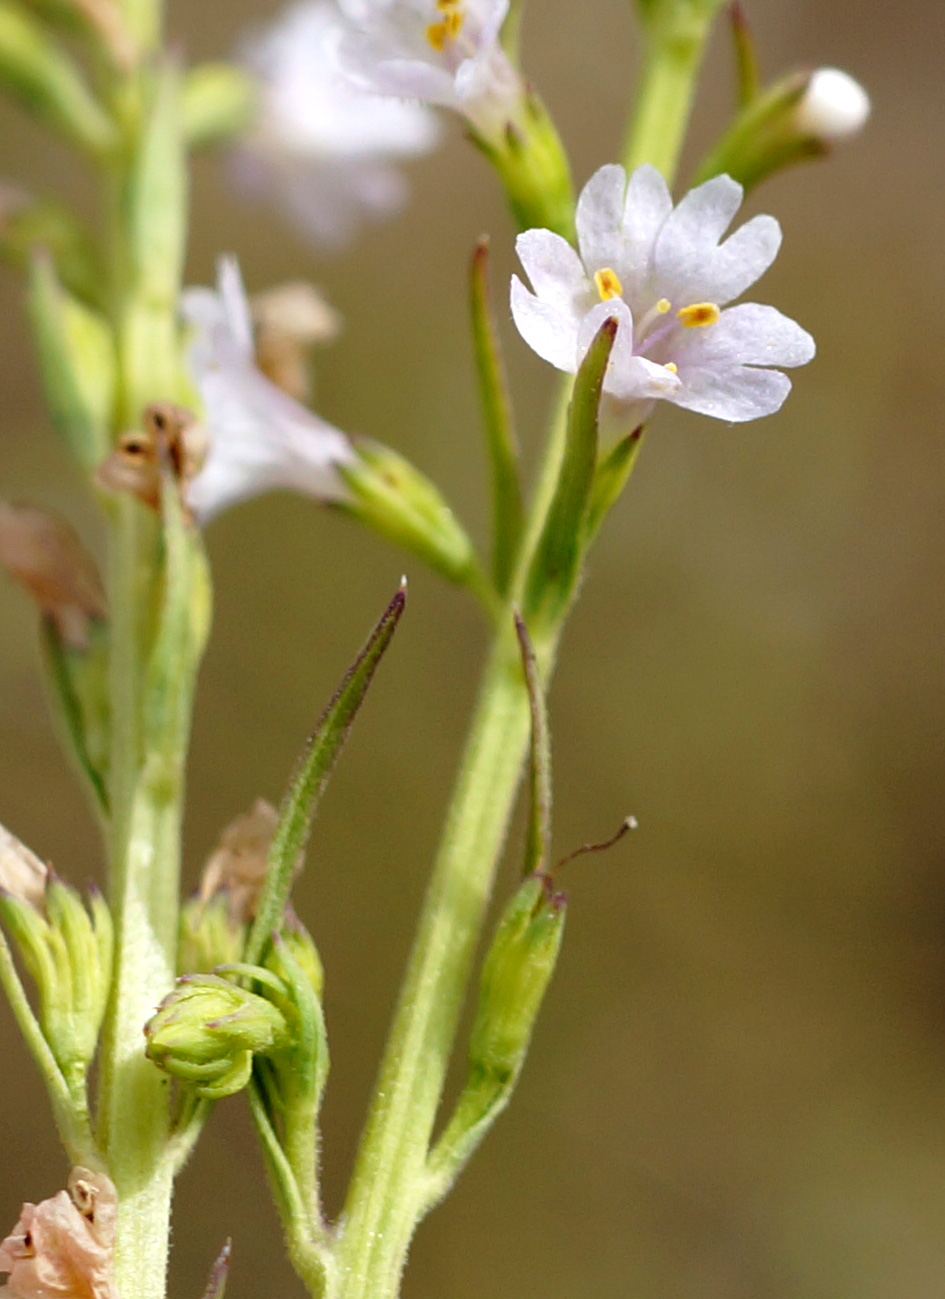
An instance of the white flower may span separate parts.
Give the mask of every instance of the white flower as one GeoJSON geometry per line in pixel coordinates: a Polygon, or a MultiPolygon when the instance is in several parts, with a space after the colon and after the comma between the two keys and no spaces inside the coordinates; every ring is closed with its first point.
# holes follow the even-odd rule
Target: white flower
{"type": "Polygon", "coordinates": [[[277,22],[246,44],[243,58],[260,83],[259,120],[235,156],[237,174],[250,189],[265,195],[275,191],[300,233],[329,245],[339,246],[353,233],[363,216],[386,216],[400,207],[406,196],[406,183],[393,161],[428,151],[438,139],[435,119],[421,106],[387,102],[354,87],[338,65],[337,48],[342,29],[338,11],[332,0],[304,0],[285,11],[277,22]]]}
{"type": "Polygon", "coordinates": [[[718,176],[690,192],[675,208],[663,177],[651,165],[638,168],[628,180],[621,166],[608,164],[595,173],[581,193],[576,218],[580,255],[561,236],[536,228],[519,235],[516,246],[535,293],[513,275],[511,295],[512,314],[523,338],[539,355],[563,371],[575,373],[603,321],[612,316],[620,323],[603,384],[611,415],[628,428],[643,421],[657,398],[727,421],[745,421],[777,411],[791,387],[787,377],[771,366],[799,366],[814,357],[812,337],[773,307],[747,303],[721,310],[759,278],[775,259],[782,237],[778,224],[771,216],[756,216],[720,243],[741,202],[743,188],[727,176],[718,176]]]}
{"type": "Polygon", "coordinates": [[[495,137],[520,111],[524,93],[521,78],[501,46],[500,33],[508,11],[510,0],[338,0],[347,21],[339,56],[355,83],[383,95],[413,98],[452,109],[463,116],[486,138],[495,137]]]}
{"type": "Polygon", "coordinates": [[[857,134],[865,124],[871,109],[869,96],[857,81],[840,69],[827,67],[816,70],[811,76],[806,89],[795,110],[795,125],[800,132],[830,142],[840,141],[857,134]]]}
{"type": "Polygon", "coordinates": [[[236,259],[220,259],[217,290],[197,288],[184,291],[181,310],[196,332],[188,354],[191,370],[203,402],[210,443],[204,465],[187,486],[187,502],[201,524],[236,502],[276,488],[286,488],[324,500],[347,500],[348,493],[337,467],[355,459],[349,438],[283,392],[260,372],[255,362],[249,309],[236,259]]]}

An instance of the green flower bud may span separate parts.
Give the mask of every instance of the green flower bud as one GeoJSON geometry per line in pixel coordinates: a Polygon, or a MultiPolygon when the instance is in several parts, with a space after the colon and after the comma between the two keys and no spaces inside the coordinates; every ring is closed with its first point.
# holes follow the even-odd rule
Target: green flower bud
{"type": "Polygon", "coordinates": [[[209,973],[218,966],[239,961],[243,954],[248,928],[245,923],[232,917],[226,896],[217,895],[206,901],[199,897],[191,898],[182,905],[180,922],[178,968],[181,974],[209,973]]]}
{"type": "Polygon", "coordinates": [[[342,506],[387,538],[418,555],[439,573],[456,582],[467,582],[475,568],[475,556],[471,541],[434,485],[405,459],[386,446],[361,438],[355,448],[357,455],[354,463],[338,466],[353,499],[342,506]]]}
{"type": "Polygon", "coordinates": [[[257,95],[255,82],[241,68],[225,63],[206,63],[193,68],[187,75],[182,88],[181,116],[185,140],[190,148],[227,142],[251,123],[256,105],[257,95]]]}
{"type": "Polygon", "coordinates": [[[158,1067],[184,1082],[194,1085],[198,1094],[208,1099],[218,1099],[242,1089],[250,1078],[254,1053],[270,1054],[289,1044],[290,1034],[285,1015],[269,1000],[216,975],[188,975],[180,978],[174,991],[166,997],[144,1030],[147,1038],[146,1054],[158,1067]]]}
{"type": "MultiPolygon", "coordinates": [[[[281,943],[280,948],[297,966],[306,979],[316,1000],[321,1000],[324,984],[324,970],[320,955],[310,934],[294,912],[289,908],[286,915],[284,926],[280,935],[281,943]]],[[[280,959],[279,950],[275,951],[272,965],[267,958],[267,965],[277,973],[284,976],[287,959],[280,959]]]]}
{"type": "Polygon", "coordinates": [[[869,113],[869,99],[862,87],[845,73],[837,69],[824,68],[813,72],[800,72],[787,75],[750,100],[701,165],[695,178],[700,181],[725,172],[748,189],[776,172],[798,163],[826,155],[834,145],[856,134],[864,125],[869,113]]]}
{"type": "Polygon", "coordinates": [[[483,966],[477,1011],[471,1035],[469,1052],[471,1081],[477,1076],[487,1084],[512,1085],[520,1072],[542,1000],[555,967],[563,935],[566,903],[565,895],[552,892],[548,877],[538,875],[528,878],[518,890],[501,919],[483,966]]]}
{"type": "Polygon", "coordinates": [[[8,894],[0,894],[0,916],[17,944],[24,964],[34,981],[39,995],[39,1020],[48,1044],[68,1083],[73,1084],[83,1081],[93,1058],[110,988],[113,941],[111,917],[106,903],[97,890],[91,890],[87,907],[73,887],[53,877],[45,892],[45,916],[37,906],[8,894]]]}

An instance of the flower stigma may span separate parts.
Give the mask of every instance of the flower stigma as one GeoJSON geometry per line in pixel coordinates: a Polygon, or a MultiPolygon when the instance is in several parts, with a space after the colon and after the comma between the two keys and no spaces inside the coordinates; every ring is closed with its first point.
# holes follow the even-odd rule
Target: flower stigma
{"type": "Polygon", "coordinates": [[[601,301],[606,301],[623,296],[623,289],[621,281],[612,268],[604,268],[595,272],[594,279],[601,301]]]}

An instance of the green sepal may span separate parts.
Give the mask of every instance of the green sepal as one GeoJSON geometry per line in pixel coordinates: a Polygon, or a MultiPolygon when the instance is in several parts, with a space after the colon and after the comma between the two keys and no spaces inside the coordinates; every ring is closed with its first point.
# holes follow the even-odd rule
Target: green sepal
{"type": "Polygon", "coordinates": [[[497,326],[490,306],[487,270],[489,250],[488,240],[484,238],[477,245],[470,266],[470,304],[474,350],[482,411],[491,470],[493,513],[493,578],[499,595],[506,593],[512,574],[523,528],[523,508],[518,449],[512,405],[497,326]]]}
{"type": "Polygon", "coordinates": [[[181,908],[178,958],[178,970],[180,974],[197,973],[208,973],[218,966],[241,960],[246,941],[247,925],[233,922],[225,896],[218,895],[205,901],[197,897],[188,899],[181,908]]]}
{"type": "Polygon", "coordinates": [[[389,448],[366,438],[359,438],[355,445],[356,458],[352,463],[337,466],[353,498],[340,506],[389,540],[422,558],[434,571],[457,583],[469,583],[477,569],[475,552],[471,541],[434,485],[407,460],[389,448]]]}
{"type": "Polygon", "coordinates": [[[183,134],[187,146],[192,149],[227,143],[251,125],[258,104],[258,84],[243,70],[235,65],[221,62],[199,64],[187,73],[182,86],[181,115],[183,134]]]}
{"type": "Polygon", "coordinates": [[[12,189],[0,195],[0,255],[17,267],[28,269],[32,256],[40,249],[46,249],[53,260],[60,281],[66,289],[80,300],[97,308],[103,305],[105,275],[91,238],[74,213],[65,205],[46,197],[41,198],[12,189]]]}
{"type": "Polygon", "coordinates": [[[30,112],[78,145],[97,155],[105,153],[114,143],[116,134],[113,122],[89,89],[73,61],[49,36],[41,24],[14,0],[0,0],[0,83],[30,112]]]}
{"type": "Polygon", "coordinates": [[[694,180],[697,185],[719,174],[728,174],[748,191],[771,175],[793,165],[822,157],[830,150],[823,138],[801,132],[796,125],[796,110],[808,88],[810,73],[798,72],[783,77],[751,100],[709,152],[698,168],[694,180]]]}
{"type": "Polygon", "coordinates": [[[390,642],[403,611],[406,599],[406,589],[403,584],[391,600],[360,653],[346,674],[307,742],[280,808],[279,820],[269,852],[266,878],[246,948],[245,959],[251,963],[258,962],[271,935],[280,930],[298,860],[304,850],[318,803],[378,665],[390,642]]]}
{"type": "Polygon", "coordinates": [[[29,282],[29,308],[44,386],[54,426],[79,463],[89,471],[98,466],[109,451],[111,422],[116,388],[116,372],[112,334],[102,315],[82,304],[62,287],[50,258],[42,252],[32,257],[29,282]]]}
{"type": "Polygon", "coordinates": [[[575,205],[568,158],[550,115],[538,95],[523,85],[520,110],[497,137],[487,137],[470,128],[469,137],[494,167],[503,185],[507,201],[519,229],[546,228],[573,242],[575,232],[575,205]]]}
{"type": "Polygon", "coordinates": [[[610,510],[620,496],[635,465],[642,444],[643,430],[642,425],[622,438],[600,457],[595,473],[585,528],[586,542],[590,544],[610,510]]]}
{"type": "Polygon", "coordinates": [[[618,321],[610,316],[603,323],[591,344],[575,378],[569,410],[565,449],[552,503],[528,575],[523,605],[523,615],[533,635],[541,634],[557,625],[573,597],[580,575],[585,548],[586,526],[596,468],[598,441],[598,415],[604,377],[618,328],[618,321]]]}
{"type": "Polygon", "coordinates": [[[64,745],[86,783],[96,809],[103,817],[108,815],[108,762],[110,737],[108,683],[108,639],[106,630],[99,625],[90,625],[90,645],[85,651],[78,651],[66,645],[51,619],[43,619],[42,637],[51,701],[51,709],[59,724],[64,745]]]}

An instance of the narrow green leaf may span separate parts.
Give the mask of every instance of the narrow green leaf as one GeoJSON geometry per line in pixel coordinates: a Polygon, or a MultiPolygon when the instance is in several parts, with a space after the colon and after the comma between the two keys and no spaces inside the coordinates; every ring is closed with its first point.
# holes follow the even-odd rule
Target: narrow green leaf
{"type": "Polygon", "coordinates": [[[642,425],[619,441],[602,456],[596,469],[585,530],[587,543],[593,540],[603,521],[620,495],[635,465],[642,444],[643,430],[642,425]]]}
{"type": "Polygon", "coordinates": [[[742,4],[737,0],[733,0],[729,9],[729,17],[735,57],[737,94],[737,104],[740,109],[747,107],[759,94],[761,84],[757,48],[752,29],[742,4]]]}
{"type": "Polygon", "coordinates": [[[512,407],[497,328],[490,307],[487,270],[489,249],[488,240],[483,238],[477,246],[471,262],[470,281],[470,300],[475,359],[492,476],[493,520],[493,576],[500,595],[507,590],[522,532],[523,510],[518,451],[512,407]]]}
{"type": "Polygon", "coordinates": [[[585,545],[586,522],[596,466],[598,438],[598,414],[604,376],[618,328],[617,320],[611,317],[603,322],[588,351],[576,376],[569,409],[566,445],[556,489],[531,567],[526,588],[523,613],[533,631],[555,625],[571,600],[580,574],[585,545]]]}
{"type": "Polygon", "coordinates": [[[392,638],[406,602],[406,587],[403,583],[389,604],[354,663],[349,669],[309,738],[281,806],[279,821],[269,853],[267,876],[245,952],[245,961],[257,964],[272,931],[279,929],[291,886],[297,860],[307,841],[316,807],[378,665],[392,638]]]}
{"type": "Polygon", "coordinates": [[[528,835],[523,873],[527,875],[546,869],[550,861],[552,793],[550,736],[544,690],[540,678],[536,655],[525,624],[520,614],[515,611],[515,624],[522,655],[523,667],[529,699],[531,719],[530,766],[530,813],[528,835]]]}
{"type": "Polygon", "coordinates": [[[113,123],[87,86],[70,57],[51,40],[39,22],[12,0],[0,0],[0,81],[26,109],[90,152],[98,154],[105,152],[114,141],[115,133],[113,123]]]}
{"type": "Polygon", "coordinates": [[[67,751],[87,781],[98,811],[103,815],[108,814],[107,779],[108,735],[105,646],[98,643],[102,637],[93,632],[94,640],[88,652],[78,653],[64,645],[56,627],[50,619],[43,619],[42,634],[49,686],[53,697],[52,709],[61,726],[67,751]]]}

